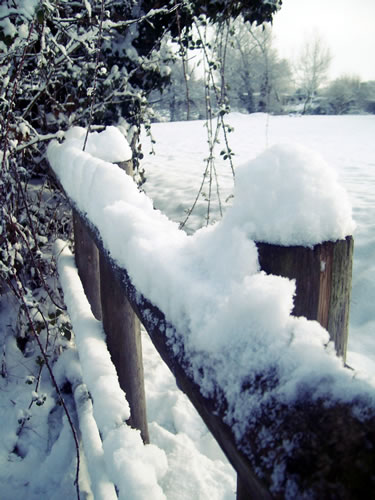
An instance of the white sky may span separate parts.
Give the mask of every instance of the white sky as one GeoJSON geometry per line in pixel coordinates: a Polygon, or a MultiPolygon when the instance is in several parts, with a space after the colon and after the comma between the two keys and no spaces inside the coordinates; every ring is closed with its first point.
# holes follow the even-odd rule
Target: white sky
{"type": "Polygon", "coordinates": [[[317,32],[330,50],[333,57],[331,67],[330,78],[335,78],[344,74],[357,75],[364,81],[375,80],[375,0],[284,0],[280,11],[274,17],[273,28],[275,39],[275,46],[278,50],[280,56],[291,60],[297,56],[303,44],[317,32]]]}

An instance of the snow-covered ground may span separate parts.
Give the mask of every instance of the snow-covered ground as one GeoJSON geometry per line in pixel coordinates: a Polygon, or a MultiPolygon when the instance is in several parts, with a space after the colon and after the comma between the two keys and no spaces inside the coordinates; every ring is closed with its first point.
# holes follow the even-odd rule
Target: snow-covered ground
{"type": "MultiPolygon", "coordinates": [[[[337,170],[338,177],[347,189],[352,202],[354,219],[357,224],[355,234],[355,254],[349,352],[349,363],[375,376],[375,344],[372,340],[372,329],[374,325],[375,267],[372,261],[375,233],[372,229],[375,208],[372,193],[375,176],[375,117],[268,117],[262,114],[250,115],[231,114],[227,119],[235,130],[229,135],[230,147],[235,152],[234,161],[236,166],[253,159],[267,147],[277,143],[298,143],[316,151],[337,170]]],[[[0,432],[0,474],[1,498],[56,499],[74,498],[74,445],[61,410],[49,413],[53,405],[47,373],[43,375],[38,395],[46,394],[46,401],[42,406],[33,405],[29,412],[31,391],[25,383],[33,368],[17,348],[14,338],[9,334],[4,345],[1,386],[0,413],[2,425],[0,432]]],[[[177,390],[172,378],[145,336],[144,350],[146,391],[151,441],[165,452],[168,464],[158,481],[167,500],[207,499],[228,500],[235,497],[235,475],[186,398],[177,390]]],[[[148,156],[149,140],[144,138],[143,151],[145,155],[143,162],[148,179],[145,189],[156,205],[173,220],[181,221],[193,202],[205,167],[203,159],[207,156],[207,139],[203,121],[152,125],[156,156],[148,156]]],[[[217,148],[217,167],[224,206],[232,204],[233,182],[228,162],[220,159],[223,142],[217,148]]],[[[190,222],[190,232],[200,226],[204,220],[206,204],[202,195],[190,222]]],[[[201,240],[196,247],[190,246],[186,250],[194,255],[195,262],[214,275],[215,267],[209,265],[214,255],[207,255],[204,263],[191,250],[199,251],[201,240]]],[[[162,219],[152,231],[156,241],[166,253],[165,259],[174,254],[156,238],[159,228],[169,228],[162,219]]],[[[0,318],[2,332],[12,320],[6,313],[12,308],[4,303],[0,318]]],[[[316,185],[322,180],[321,191],[333,186],[331,176],[322,171],[316,185]]],[[[131,229],[139,239],[144,237],[142,225],[131,229]]],[[[83,462],[82,491],[89,491],[83,462]]],[[[236,257],[236,248],[219,238],[218,242],[234,252],[232,258],[236,257]]],[[[134,198],[137,205],[147,209],[148,203],[134,198]]],[[[285,150],[277,149],[277,157],[286,159],[285,150]]],[[[212,349],[209,336],[201,347],[212,349]]],[[[218,212],[211,206],[211,217],[218,219],[218,212]]],[[[240,238],[242,254],[249,249],[240,238]]],[[[127,460],[119,452],[117,464],[127,460]]],[[[292,176],[284,160],[284,173],[292,176]]],[[[345,198],[340,194],[344,212],[346,211],[345,198]]],[[[152,472],[152,458],[146,469],[152,472]]],[[[340,220],[335,206],[335,218],[329,220],[340,220]]],[[[145,238],[143,251],[149,251],[145,238]]],[[[242,214],[238,206],[232,213],[242,214]]],[[[282,180],[284,187],[288,185],[288,178],[282,180]]],[[[163,468],[164,460],[159,458],[159,466],[163,468]]],[[[289,286],[285,285],[285,293],[290,294],[289,286]]],[[[67,395],[68,403],[72,406],[71,396],[67,395]]],[[[109,448],[114,449],[118,443],[113,442],[109,448]]],[[[288,308],[287,298],[282,308],[288,308]]],[[[253,186],[244,186],[250,192],[253,186]]],[[[88,492],[83,498],[92,498],[88,492]]],[[[204,243],[210,242],[209,234],[204,243]]],[[[247,192],[242,190],[243,200],[247,192]]],[[[216,285],[222,285],[219,277],[216,285]]]]}

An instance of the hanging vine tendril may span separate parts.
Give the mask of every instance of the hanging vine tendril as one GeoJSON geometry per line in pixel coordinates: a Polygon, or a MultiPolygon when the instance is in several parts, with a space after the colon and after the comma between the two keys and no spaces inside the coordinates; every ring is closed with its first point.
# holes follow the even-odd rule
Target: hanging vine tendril
{"type": "Polygon", "coordinates": [[[83,151],[85,151],[86,146],[89,134],[91,130],[95,102],[96,96],[97,85],[97,81],[101,51],[101,47],[102,39],[104,14],[105,14],[104,4],[105,0],[101,0],[101,7],[99,25],[99,31],[97,40],[96,53],[96,57],[94,74],[93,87],[89,90],[91,91],[90,98],[90,110],[87,128],[83,146],[83,151]]]}
{"type": "Polygon", "coordinates": [[[206,218],[206,226],[210,222],[212,207],[212,194],[215,189],[221,218],[223,213],[218,175],[215,160],[215,150],[219,142],[219,137],[221,130],[224,137],[225,148],[221,150],[220,155],[224,160],[229,160],[231,170],[234,179],[235,172],[232,158],[234,154],[229,145],[228,134],[232,129],[224,122],[224,116],[230,112],[229,102],[226,93],[226,88],[224,72],[227,46],[229,41],[230,27],[229,21],[221,25],[213,44],[208,39],[207,24],[201,20],[195,19],[195,26],[200,46],[203,52],[206,121],[207,139],[209,147],[208,155],[205,161],[205,167],[201,183],[193,203],[179,227],[184,228],[196,207],[201,196],[205,195],[204,190],[205,183],[208,182],[208,192],[205,198],[207,202],[206,218]],[[216,82],[216,73],[219,69],[220,85],[216,82]],[[218,111],[214,112],[215,107],[218,111]]]}

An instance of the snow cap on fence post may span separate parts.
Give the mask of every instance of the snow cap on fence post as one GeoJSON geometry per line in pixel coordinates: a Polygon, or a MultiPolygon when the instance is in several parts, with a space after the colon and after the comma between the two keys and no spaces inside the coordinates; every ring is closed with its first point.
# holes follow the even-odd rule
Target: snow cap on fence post
{"type": "Polygon", "coordinates": [[[352,217],[351,205],[346,191],[339,183],[335,170],[322,158],[316,153],[300,145],[282,144],[272,146],[260,155],[237,169],[234,202],[228,218],[230,224],[240,225],[245,228],[249,237],[253,240],[287,246],[298,245],[311,247],[325,241],[335,241],[352,234],[355,226],[352,217]]]}

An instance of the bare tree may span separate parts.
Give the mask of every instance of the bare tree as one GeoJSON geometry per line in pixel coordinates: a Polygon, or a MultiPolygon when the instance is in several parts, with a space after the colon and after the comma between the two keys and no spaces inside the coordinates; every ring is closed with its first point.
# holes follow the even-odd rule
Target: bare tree
{"type": "Polygon", "coordinates": [[[272,30],[266,25],[259,27],[237,20],[233,26],[234,34],[231,45],[229,46],[226,67],[226,80],[230,88],[229,93],[234,106],[236,102],[249,112],[259,111],[264,112],[276,112],[281,110],[280,96],[286,91],[290,81],[290,70],[287,61],[279,59],[277,52],[273,47],[272,30]]]}
{"type": "Polygon", "coordinates": [[[296,79],[297,84],[303,96],[304,102],[302,114],[308,112],[319,89],[326,80],[332,57],[329,49],[319,35],[314,35],[311,39],[307,41],[303,47],[295,67],[296,79]]]}

